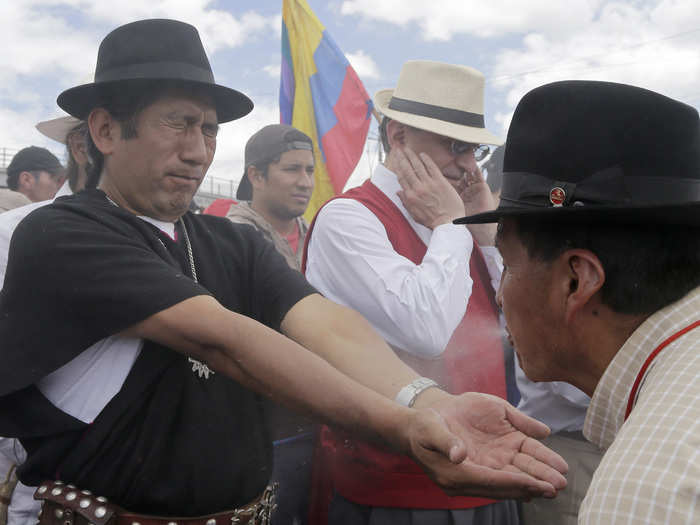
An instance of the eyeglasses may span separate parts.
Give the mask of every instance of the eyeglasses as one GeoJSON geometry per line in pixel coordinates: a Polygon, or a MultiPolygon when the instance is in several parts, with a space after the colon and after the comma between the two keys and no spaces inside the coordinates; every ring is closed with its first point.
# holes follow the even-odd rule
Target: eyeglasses
{"type": "Polygon", "coordinates": [[[456,156],[471,152],[473,153],[476,161],[481,161],[488,155],[490,150],[490,146],[464,142],[456,140],[450,140],[449,147],[451,153],[456,156]]]}

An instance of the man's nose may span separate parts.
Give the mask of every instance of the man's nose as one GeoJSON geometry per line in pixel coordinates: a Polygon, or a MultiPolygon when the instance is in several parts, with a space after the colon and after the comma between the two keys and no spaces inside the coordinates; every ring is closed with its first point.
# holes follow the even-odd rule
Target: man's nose
{"type": "Polygon", "coordinates": [[[303,170],[303,174],[298,180],[298,186],[305,188],[313,188],[315,180],[314,177],[314,173],[303,170]]]}
{"type": "Polygon", "coordinates": [[[472,172],[476,169],[477,165],[474,154],[474,150],[469,150],[469,151],[459,154],[454,158],[456,163],[463,171],[472,172]]]}
{"type": "Polygon", "coordinates": [[[182,160],[193,164],[200,165],[207,163],[209,155],[207,144],[207,139],[200,129],[192,128],[184,137],[181,155],[182,160]]]}

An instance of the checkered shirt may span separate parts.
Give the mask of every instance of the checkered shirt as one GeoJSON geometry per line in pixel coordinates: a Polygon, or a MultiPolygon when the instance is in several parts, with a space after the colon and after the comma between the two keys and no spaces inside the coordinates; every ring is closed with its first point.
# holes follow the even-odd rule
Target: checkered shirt
{"type": "Polygon", "coordinates": [[[594,476],[579,513],[579,525],[630,525],[649,524],[696,525],[700,523],[700,327],[695,328],[664,348],[648,369],[641,383],[634,408],[626,422],[624,416],[632,385],[645,360],[662,341],[700,318],[700,286],[677,302],[653,314],[637,329],[621,348],[604,373],[593,395],[584,423],[584,435],[595,444],[607,450],[594,476]]]}

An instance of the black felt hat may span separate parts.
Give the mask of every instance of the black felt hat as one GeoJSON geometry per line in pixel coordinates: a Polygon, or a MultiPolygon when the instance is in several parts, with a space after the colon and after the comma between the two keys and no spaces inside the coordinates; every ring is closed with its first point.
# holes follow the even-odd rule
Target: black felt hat
{"type": "Polygon", "coordinates": [[[700,226],[700,125],[697,112],[694,108],[654,92],[629,85],[591,81],[563,81],[536,88],[524,96],[516,108],[507,137],[503,171],[503,188],[499,207],[494,211],[457,219],[454,223],[480,223],[495,222],[502,217],[534,217],[556,221],[599,222],[638,224],[675,224],[700,226]]]}
{"type": "Polygon", "coordinates": [[[117,28],[107,35],[100,45],[93,83],[73,87],[61,93],[57,100],[58,105],[75,118],[85,119],[91,110],[99,105],[106,89],[137,88],[146,81],[166,81],[204,86],[208,89],[214,101],[219,122],[227,122],[248,114],[253,109],[253,103],[247,96],[235,90],[216,84],[210,65],[196,28],[183,22],[164,19],[152,19],[130,23],[117,28]]]}

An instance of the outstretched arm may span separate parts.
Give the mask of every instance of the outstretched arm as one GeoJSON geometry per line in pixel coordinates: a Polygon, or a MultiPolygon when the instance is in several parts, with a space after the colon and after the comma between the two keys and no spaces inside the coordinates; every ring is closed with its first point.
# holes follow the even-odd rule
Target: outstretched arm
{"type": "MultiPolygon", "coordinates": [[[[433,434],[429,426],[412,428],[409,437],[410,453],[434,480],[449,493],[501,497],[553,496],[566,485],[562,474],[568,470],[562,458],[537,441],[550,433],[547,426],[524,415],[504,400],[487,394],[471,393],[454,396],[438,389],[429,389],[420,395],[415,406],[423,416],[418,424],[430,422],[437,428],[444,426],[461,439],[463,446],[451,449],[449,441],[440,445],[440,434],[433,434]],[[461,461],[460,468],[455,469],[452,461],[461,461]]],[[[401,388],[418,376],[395,355],[361,315],[314,294],[296,304],[285,317],[282,328],[287,335],[360,383],[393,399],[401,388]]]]}
{"type": "Polygon", "coordinates": [[[390,400],[402,386],[417,376],[397,358],[361,316],[313,294],[301,300],[288,312],[282,324],[283,331],[309,348],[311,353],[297,343],[250,319],[227,310],[210,297],[200,296],[185,300],[148,318],[130,329],[128,334],[153,340],[204,361],[212,368],[255,390],[331,423],[365,435],[378,436],[399,451],[411,454],[441,486],[452,493],[506,497],[552,496],[566,484],[561,472],[567,470],[563,460],[540,445],[535,447],[526,436],[543,437],[548,432],[546,427],[519,413],[502,400],[479,394],[470,394],[457,397],[432,389],[423,394],[427,408],[407,409],[390,400]]]}

